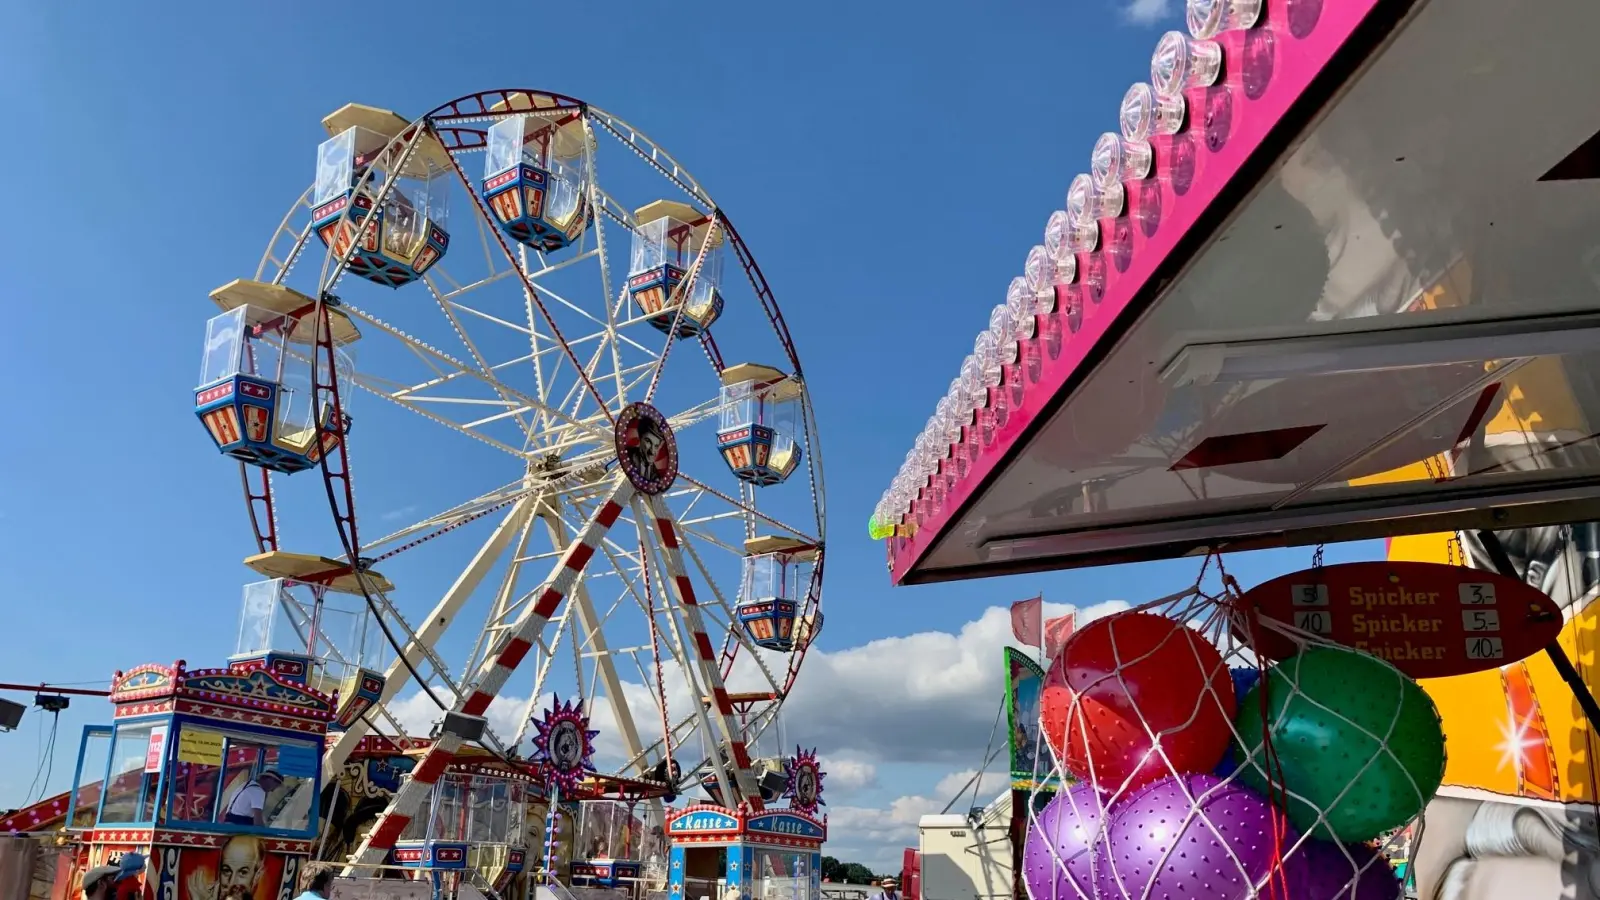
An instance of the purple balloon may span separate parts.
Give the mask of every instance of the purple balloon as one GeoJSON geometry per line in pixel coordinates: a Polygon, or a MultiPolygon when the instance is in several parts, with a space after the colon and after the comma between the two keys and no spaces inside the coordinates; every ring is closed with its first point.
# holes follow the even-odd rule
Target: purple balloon
{"type": "Polygon", "coordinates": [[[1400,900],[1403,890],[1401,879],[1388,862],[1373,849],[1363,844],[1342,845],[1318,840],[1309,840],[1289,856],[1285,863],[1290,895],[1298,900],[1400,900]]]}
{"type": "Polygon", "coordinates": [[[1055,795],[1038,814],[1036,822],[1030,822],[1023,855],[1024,881],[1032,900],[1094,900],[1094,876],[1090,863],[1096,854],[1092,844],[1098,843],[1103,847],[1104,838],[1100,833],[1104,803],[1098,793],[1089,784],[1080,784],[1055,795]]]}
{"type": "Polygon", "coordinates": [[[1183,898],[1187,900],[1243,900],[1273,869],[1278,851],[1274,843],[1273,816],[1278,816],[1279,838],[1285,851],[1298,839],[1288,824],[1267,801],[1244,787],[1207,774],[1173,776],[1145,787],[1117,805],[1110,817],[1107,853],[1098,873],[1100,893],[1107,897],[1183,898]]]}

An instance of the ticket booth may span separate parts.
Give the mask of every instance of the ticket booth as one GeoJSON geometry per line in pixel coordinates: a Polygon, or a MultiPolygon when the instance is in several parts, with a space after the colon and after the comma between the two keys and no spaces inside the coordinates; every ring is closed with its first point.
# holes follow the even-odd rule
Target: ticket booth
{"type": "Polygon", "coordinates": [[[669,895],[672,900],[718,900],[734,886],[749,900],[821,900],[821,849],[827,834],[826,821],[797,811],[780,810],[749,814],[710,805],[696,805],[669,814],[667,833],[669,844],[669,895]]]}

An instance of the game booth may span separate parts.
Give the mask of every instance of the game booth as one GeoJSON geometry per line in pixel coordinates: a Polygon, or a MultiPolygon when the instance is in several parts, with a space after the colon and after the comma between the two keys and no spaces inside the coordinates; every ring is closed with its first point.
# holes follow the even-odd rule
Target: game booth
{"type": "Polygon", "coordinates": [[[1104,132],[1060,178],[1064,197],[1008,284],[995,284],[995,308],[891,483],[870,520],[897,585],[1190,557],[1197,574],[1156,599],[1127,598],[1132,609],[1078,626],[1061,648],[1034,647],[1042,669],[1038,758],[1059,790],[1021,824],[1020,888],[1036,896],[1380,896],[1553,898],[1597,893],[1593,759],[1600,721],[1591,638],[1600,559],[1600,252],[1594,245],[1600,121],[1563,112],[1583,107],[1600,63],[1582,42],[1600,25],[1600,6],[1572,0],[1542,4],[1536,17],[1488,0],[1188,0],[1184,25],[1156,41],[1148,77],[1104,101],[1104,132]],[[1296,573],[1246,579],[1231,552],[1304,546],[1296,573]],[[1162,863],[1178,843],[1221,866],[1162,863]],[[1175,809],[1199,829],[1157,827],[1175,809]]]}

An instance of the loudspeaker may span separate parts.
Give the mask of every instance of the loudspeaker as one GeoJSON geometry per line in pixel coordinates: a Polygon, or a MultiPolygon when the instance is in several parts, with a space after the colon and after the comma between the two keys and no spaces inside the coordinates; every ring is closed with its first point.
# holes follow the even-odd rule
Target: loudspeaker
{"type": "Polygon", "coordinates": [[[8,700],[0,699],[0,731],[12,731],[19,725],[22,717],[28,707],[8,700]]]}

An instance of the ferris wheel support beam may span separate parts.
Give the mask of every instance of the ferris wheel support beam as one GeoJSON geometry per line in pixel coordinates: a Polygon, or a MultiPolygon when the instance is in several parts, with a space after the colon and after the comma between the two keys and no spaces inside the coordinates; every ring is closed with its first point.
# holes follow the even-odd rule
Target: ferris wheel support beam
{"type": "MultiPolygon", "coordinates": [[[[598,617],[584,583],[581,579],[572,590],[572,598],[583,633],[583,641],[596,656],[597,670],[628,755],[637,757],[642,755],[641,740],[598,617]]],[[[568,541],[567,530],[558,510],[540,511],[539,517],[544,523],[554,546],[566,546],[568,541]]],[[[648,770],[648,761],[641,759],[637,771],[642,775],[648,770]]]]}
{"type": "Polygon", "coordinates": [[[752,761],[730,697],[723,681],[718,650],[711,644],[693,586],[687,573],[677,527],[665,503],[655,496],[644,499],[659,539],[669,585],[691,634],[694,665],[699,671],[700,681],[707,689],[717,712],[716,721],[733,766],[736,785],[723,781],[724,789],[736,786],[744,801],[757,813],[764,808],[759,789],[752,774],[752,761]]]}
{"type": "MultiPolygon", "coordinates": [[[[377,705],[384,706],[393,701],[408,680],[409,670],[406,660],[413,666],[419,665],[427,651],[432,649],[454,621],[462,608],[521,528],[530,513],[532,500],[525,498],[516,502],[467,567],[447,591],[404,648],[404,652],[390,664],[377,705]]],[[[358,720],[339,736],[323,756],[323,776],[325,783],[336,777],[346,760],[368,730],[366,722],[358,720]]]]}
{"type": "MultiPolygon", "coordinates": [[[[579,580],[600,543],[636,491],[626,478],[618,478],[614,488],[562,555],[535,603],[526,605],[512,629],[502,635],[478,671],[471,692],[452,705],[451,713],[481,717],[542,634],[546,625],[579,580]]],[[[464,741],[449,730],[443,731],[421,758],[407,781],[401,786],[342,871],[346,877],[382,864],[409,822],[418,813],[464,741]]],[[[507,530],[507,542],[514,530],[507,530]]]]}

